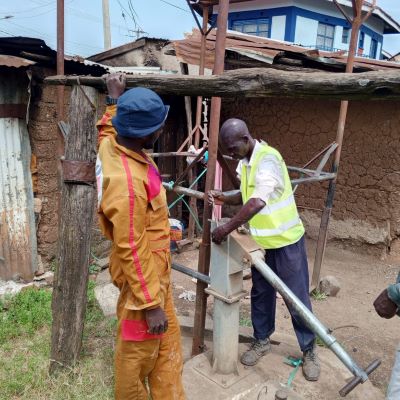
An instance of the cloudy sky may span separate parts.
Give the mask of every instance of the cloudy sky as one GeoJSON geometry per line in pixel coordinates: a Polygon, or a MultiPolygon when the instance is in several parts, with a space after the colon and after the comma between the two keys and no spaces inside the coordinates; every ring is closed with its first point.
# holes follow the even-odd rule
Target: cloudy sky
{"type": "MultiPolygon", "coordinates": [[[[110,8],[112,39],[112,45],[117,46],[136,39],[137,35],[174,39],[182,38],[184,32],[189,32],[195,24],[185,0],[109,0],[110,8]]],[[[25,36],[43,38],[51,48],[56,48],[56,0],[14,0],[10,1],[0,0],[0,36],[25,36]]],[[[68,54],[77,54],[86,56],[103,51],[102,10],[102,0],[65,0],[65,47],[68,54]]],[[[400,0],[377,0],[378,5],[390,14],[398,21],[400,21],[400,0]]],[[[400,35],[386,35],[383,48],[391,53],[400,52],[400,35]]]]}

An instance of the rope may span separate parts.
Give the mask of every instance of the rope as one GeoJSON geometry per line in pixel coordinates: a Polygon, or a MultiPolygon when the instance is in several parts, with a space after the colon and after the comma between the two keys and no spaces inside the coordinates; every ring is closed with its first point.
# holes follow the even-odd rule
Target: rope
{"type": "Polygon", "coordinates": [[[299,370],[300,366],[303,362],[301,358],[294,358],[289,356],[289,357],[284,360],[284,364],[285,363],[293,367],[295,367],[294,370],[290,373],[287,384],[287,387],[290,388],[293,381],[295,377],[298,370],[299,370]]]}

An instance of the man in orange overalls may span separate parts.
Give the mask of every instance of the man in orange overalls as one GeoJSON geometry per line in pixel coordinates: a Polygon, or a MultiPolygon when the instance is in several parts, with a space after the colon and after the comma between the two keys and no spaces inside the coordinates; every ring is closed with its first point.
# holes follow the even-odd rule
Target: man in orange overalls
{"type": "Polygon", "coordinates": [[[121,290],[117,307],[118,327],[115,360],[115,399],[120,400],[147,400],[151,394],[152,400],[180,400],[185,398],[181,378],[183,366],[179,325],[175,314],[170,282],[170,231],[165,191],[156,165],[142,150],[151,148],[161,133],[169,109],[155,92],[144,88],[131,89],[125,92],[125,76],[121,74],[112,74],[107,77],[108,96],[106,101],[108,106],[104,115],[97,125],[99,132],[99,149],[96,168],[100,225],[103,232],[113,243],[110,259],[110,271],[113,283],[121,290]]]}

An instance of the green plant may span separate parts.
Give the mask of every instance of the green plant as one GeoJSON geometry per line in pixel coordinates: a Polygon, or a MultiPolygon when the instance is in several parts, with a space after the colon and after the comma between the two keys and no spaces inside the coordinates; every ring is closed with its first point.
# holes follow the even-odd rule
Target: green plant
{"type": "Polygon", "coordinates": [[[52,319],[51,312],[51,299],[52,295],[49,290],[38,290],[33,288],[29,288],[8,299],[5,310],[3,305],[0,309],[0,344],[8,340],[24,334],[31,335],[43,326],[50,325],[52,319]]]}
{"type": "Polygon", "coordinates": [[[95,274],[101,271],[101,268],[96,264],[90,264],[89,267],[89,274],[95,274]]]}
{"type": "Polygon", "coordinates": [[[315,289],[312,293],[312,296],[314,300],[321,301],[326,300],[328,296],[324,293],[319,291],[320,290],[315,289]]]}
{"type": "Polygon", "coordinates": [[[317,335],[316,340],[315,342],[317,346],[322,347],[327,347],[325,343],[323,342],[319,336],[318,337],[317,335]]]}

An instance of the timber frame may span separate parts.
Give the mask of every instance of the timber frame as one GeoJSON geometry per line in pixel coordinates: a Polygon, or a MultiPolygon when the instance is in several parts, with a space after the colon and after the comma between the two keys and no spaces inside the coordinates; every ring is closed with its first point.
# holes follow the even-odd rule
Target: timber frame
{"type": "MultiPolygon", "coordinates": [[[[327,238],[327,233],[333,202],[342,146],[348,104],[348,100],[361,100],[400,99],[400,72],[394,71],[360,73],[352,75],[357,37],[360,27],[371,14],[375,6],[375,0],[370,6],[370,10],[366,15],[362,15],[363,0],[352,0],[353,8],[353,17],[345,16],[352,24],[352,33],[345,74],[318,72],[312,74],[262,69],[241,69],[224,73],[224,63],[227,21],[230,0],[200,1],[203,17],[203,27],[192,12],[202,33],[200,61],[200,75],[204,75],[204,58],[206,37],[210,30],[207,25],[209,9],[208,5],[219,4],[215,50],[214,76],[184,76],[188,65],[182,64],[182,76],[155,75],[149,76],[127,76],[127,86],[132,87],[140,85],[150,88],[161,94],[171,94],[185,96],[197,96],[196,120],[192,129],[190,98],[186,97],[185,102],[188,126],[188,136],[177,152],[153,154],[153,157],[178,157],[192,155],[183,149],[192,144],[198,149],[200,141],[200,132],[206,137],[205,129],[201,124],[203,97],[211,97],[211,104],[208,139],[196,161],[200,159],[202,154],[207,150],[208,158],[205,193],[197,191],[196,187],[186,188],[178,184],[186,174],[192,179],[196,178],[193,172],[194,161],[180,176],[176,183],[163,183],[166,188],[182,195],[191,196],[191,205],[195,206],[196,199],[204,201],[202,242],[200,247],[198,271],[193,271],[178,265],[177,270],[197,278],[196,303],[192,355],[196,355],[204,350],[204,333],[207,299],[206,290],[210,263],[210,220],[212,216],[212,208],[208,203],[206,193],[214,188],[217,165],[217,160],[233,185],[237,187],[238,181],[227,165],[226,159],[218,149],[218,139],[221,104],[221,97],[227,96],[250,97],[276,97],[341,99],[341,105],[336,140],[325,148],[301,168],[295,167],[287,167],[291,172],[300,175],[291,181],[295,191],[298,184],[329,181],[326,203],[322,215],[311,286],[314,290],[318,285],[327,238]],[[324,168],[332,158],[331,170],[327,173],[324,168]],[[309,167],[318,160],[320,160],[315,170],[309,167]]],[[[94,88],[100,91],[105,91],[105,80],[101,78],[57,75],[45,79],[46,83],[60,86],[69,85],[74,87],[71,104],[76,104],[77,96],[85,94],[83,101],[89,101],[86,92],[95,97],[94,88]]],[[[61,278],[69,279],[66,273],[67,263],[60,265],[56,278],[60,293],[53,301],[53,310],[57,313],[67,301],[78,304],[85,304],[87,277],[78,281],[77,296],[72,296],[70,282],[61,282],[61,278]],[[60,285],[65,285],[64,291],[60,285]]],[[[81,327],[74,326],[75,335],[70,341],[58,331],[66,327],[53,324],[52,361],[53,369],[55,364],[64,366],[73,363],[77,356],[75,352],[72,358],[63,354],[63,343],[69,349],[74,348],[72,341],[79,350],[81,341],[81,327]]],[[[59,241],[63,243],[65,255],[76,247],[76,238],[67,237],[66,230],[61,225],[59,241]]],[[[87,221],[87,232],[81,232],[82,236],[90,236],[90,221],[87,221]]],[[[87,271],[88,261],[82,253],[81,260],[87,271]]],[[[70,304],[72,308],[63,310],[69,315],[74,307],[70,304]]],[[[74,215],[75,210],[69,207],[69,215],[74,215]]],[[[68,191],[63,190],[63,201],[68,191]]],[[[89,204],[87,209],[93,209],[94,204],[89,204]]],[[[80,207],[75,201],[71,206],[80,207]]],[[[84,157],[81,161],[93,161],[84,157]]],[[[77,119],[83,116],[75,113],[77,119]]],[[[193,11],[191,2],[186,0],[193,11]]],[[[89,198],[94,203],[94,195],[89,198]]],[[[71,110],[71,116],[76,112],[71,110]]]]}

